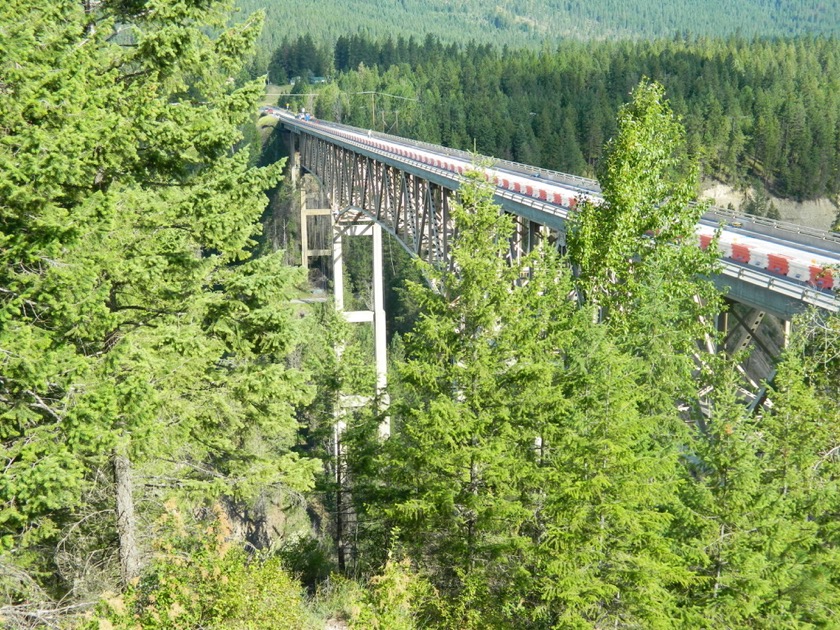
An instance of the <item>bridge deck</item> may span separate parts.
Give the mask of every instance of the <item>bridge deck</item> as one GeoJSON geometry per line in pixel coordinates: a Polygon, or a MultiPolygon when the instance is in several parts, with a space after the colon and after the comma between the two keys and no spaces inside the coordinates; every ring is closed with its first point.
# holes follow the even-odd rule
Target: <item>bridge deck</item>
{"type": "MultiPolygon", "coordinates": [[[[810,305],[833,311],[840,311],[840,298],[835,290],[840,282],[840,235],[780,221],[775,221],[737,213],[723,208],[710,208],[697,226],[701,242],[720,226],[723,253],[721,274],[715,281],[732,299],[769,312],[786,320],[810,305]]],[[[272,110],[282,126],[294,134],[311,137],[450,191],[457,190],[463,180],[463,171],[475,162],[476,156],[448,148],[337,124],[299,120],[283,110],[272,110]]],[[[601,199],[599,185],[593,180],[501,160],[478,157],[490,165],[487,171],[496,182],[495,201],[509,213],[565,234],[566,220],[580,198],[601,199]]]]}

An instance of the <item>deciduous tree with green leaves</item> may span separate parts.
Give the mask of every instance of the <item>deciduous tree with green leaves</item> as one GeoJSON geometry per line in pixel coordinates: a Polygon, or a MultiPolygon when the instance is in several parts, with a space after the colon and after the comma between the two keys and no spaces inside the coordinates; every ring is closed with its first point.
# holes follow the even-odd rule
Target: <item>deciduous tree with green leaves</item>
{"type": "Polygon", "coordinates": [[[722,309],[719,295],[710,278],[717,269],[717,251],[713,246],[704,251],[698,247],[695,227],[703,211],[703,204],[690,205],[696,197],[697,164],[685,155],[685,131],[671,111],[661,85],[644,80],[632,91],[631,99],[618,113],[618,132],[607,144],[599,172],[603,203],[583,202],[568,234],[568,253],[577,270],[577,285],[583,298],[600,309],[602,319],[613,328],[621,343],[646,357],[650,363],[652,382],[658,383],[663,395],[657,408],[667,412],[676,394],[691,403],[696,397],[695,362],[699,341],[714,337],[713,318],[722,309]]]}

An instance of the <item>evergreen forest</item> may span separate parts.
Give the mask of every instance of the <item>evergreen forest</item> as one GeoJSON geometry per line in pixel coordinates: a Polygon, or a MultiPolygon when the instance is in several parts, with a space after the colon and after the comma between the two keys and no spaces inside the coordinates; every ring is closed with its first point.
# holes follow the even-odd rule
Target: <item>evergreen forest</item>
{"type": "Polygon", "coordinates": [[[340,37],[333,46],[320,46],[307,36],[286,42],[273,53],[267,69],[271,82],[284,84],[289,77],[335,75],[330,85],[296,84],[291,93],[318,93],[317,99],[280,97],[281,106],[290,101],[297,107],[311,104],[318,117],[577,175],[595,176],[605,141],[615,134],[617,110],[643,76],[661,82],[676,114],[681,117],[687,133],[686,152],[699,158],[704,173],[741,188],[756,182],[775,195],[795,199],[836,198],[840,190],[840,40],[813,38],[766,40],[692,38],[654,41],[568,42],[543,51],[501,50],[489,45],[446,45],[434,38],[373,41],[361,36],[340,37]],[[372,101],[369,92],[379,93],[372,101]]]}
{"type": "MultiPolygon", "coordinates": [[[[833,628],[840,606],[840,315],[811,310],[798,315],[759,405],[747,405],[740,356],[716,352],[723,299],[710,279],[720,269],[715,249],[689,245],[703,204],[693,204],[701,174],[762,183],[789,197],[838,196],[838,41],[821,37],[770,39],[676,37],[665,40],[554,44],[539,51],[422,38],[379,39],[343,32],[331,43],[292,35],[268,55],[254,51],[266,18],[262,12],[233,16],[233,0],[7,0],[0,5],[0,627],[87,630],[278,628],[282,629],[833,628]],[[546,237],[523,258],[507,257],[513,220],[494,205],[478,159],[453,200],[452,264],[442,268],[410,260],[392,243],[386,244],[392,308],[387,394],[347,411],[346,399],[374,392],[371,330],[348,324],[298,263],[296,205],[308,182],[290,178],[279,139],[257,115],[267,72],[278,82],[302,76],[280,100],[315,109],[317,116],[598,177],[604,203],[580,202],[561,251],[546,237]]],[[[371,301],[369,251],[347,247],[348,301],[363,307],[371,301]]],[[[502,3],[494,10],[522,15],[536,3],[502,3]]],[[[473,4],[447,4],[456,15],[473,4]]]]}
{"type": "Polygon", "coordinates": [[[389,36],[423,38],[427,33],[446,41],[492,43],[500,46],[541,48],[546,41],[552,44],[565,40],[593,40],[669,38],[687,33],[709,37],[726,37],[734,35],[769,38],[808,35],[836,36],[840,31],[840,2],[836,0],[745,0],[738,2],[721,2],[717,0],[671,0],[666,3],[647,0],[498,0],[490,3],[479,0],[317,0],[301,3],[277,0],[235,0],[244,17],[259,9],[266,12],[266,24],[259,46],[269,50],[277,47],[283,38],[310,35],[320,42],[331,42],[342,36],[357,34],[378,38],[389,36]]]}

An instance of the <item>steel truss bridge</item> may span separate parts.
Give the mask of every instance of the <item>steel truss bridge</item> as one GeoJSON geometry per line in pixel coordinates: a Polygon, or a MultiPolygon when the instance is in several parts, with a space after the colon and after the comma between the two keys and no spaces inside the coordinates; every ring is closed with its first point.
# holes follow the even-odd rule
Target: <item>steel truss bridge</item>
{"type": "MultiPolygon", "coordinates": [[[[469,153],[342,125],[302,120],[283,110],[273,109],[267,112],[278,119],[277,129],[286,135],[293,172],[302,168],[317,178],[330,203],[336,226],[365,220],[392,234],[407,251],[434,265],[449,265],[449,242],[454,228],[450,219],[450,203],[475,157],[469,153]]],[[[719,318],[728,352],[754,345],[755,365],[744,373],[757,392],[761,380],[772,377],[772,363],[785,343],[792,316],[812,306],[835,312],[840,311],[840,234],[735,213],[715,207],[704,216],[697,230],[721,228],[736,243],[748,243],[768,268],[751,265],[737,255],[745,246],[733,244],[729,257],[722,259],[722,273],[714,280],[731,304],[727,313],[719,318]],[[765,252],[783,251],[785,259],[802,259],[805,271],[795,273],[768,265],[765,252]],[[834,291],[821,288],[819,277],[807,273],[808,261],[816,259],[834,275],[834,291]]],[[[491,180],[496,184],[493,200],[515,219],[515,233],[511,236],[509,256],[517,257],[530,250],[541,238],[549,238],[561,248],[565,243],[566,221],[580,198],[599,199],[600,187],[592,180],[486,157],[491,180]]]]}

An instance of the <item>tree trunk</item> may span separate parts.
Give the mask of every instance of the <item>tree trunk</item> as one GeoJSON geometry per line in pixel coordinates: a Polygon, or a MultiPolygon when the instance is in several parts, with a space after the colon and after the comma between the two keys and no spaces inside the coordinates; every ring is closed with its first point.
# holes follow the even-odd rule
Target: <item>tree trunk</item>
{"type": "Polygon", "coordinates": [[[139,550],[137,546],[136,527],[131,478],[131,463],[127,455],[115,450],[113,456],[113,464],[116,499],[117,528],[119,543],[119,551],[122,580],[125,586],[133,579],[139,576],[140,570],[139,550]]]}
{"type": "Polygon", "coordinates": [[[335,461],[336,494],[336,544],[338,568],[340,574],[344,574],[346,570],[346,564],[344,540],[344,521],[342,512],[344,508],[342,500],[343,485],[343,467],[340,436],[341,438],[342,427],[337,423],[334,437],[335,441],[335,449],[334,453],[335,461]]]}

